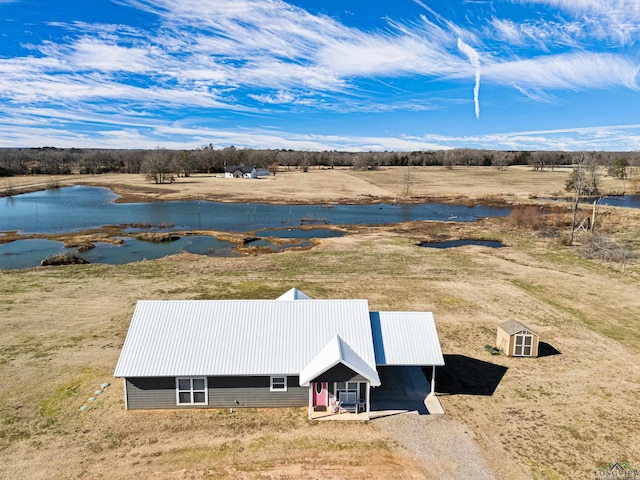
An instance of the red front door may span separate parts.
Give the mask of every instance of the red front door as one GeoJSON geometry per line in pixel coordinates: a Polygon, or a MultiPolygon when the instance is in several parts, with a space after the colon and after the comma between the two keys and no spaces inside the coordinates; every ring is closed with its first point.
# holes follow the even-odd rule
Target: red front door
{"type": "Polygon", "coordinates": [[[317,382],[312,384],[313,392],[313,406],[328,406],[327,382],[317,382]]]}

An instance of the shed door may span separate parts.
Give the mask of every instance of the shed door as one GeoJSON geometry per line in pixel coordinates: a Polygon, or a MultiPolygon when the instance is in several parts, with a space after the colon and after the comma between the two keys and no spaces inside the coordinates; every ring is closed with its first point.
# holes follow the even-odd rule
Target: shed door
{"type": "Polygon", "coordinates": [[[328,406],[327,382],[316,382],[312,384],[313,392],[313,406],[328,406]]]}
{"type": "Polygon", "coordinates": [[[533,335],[521,334],[515,334],[514,352],[514,356],[532,356],[533,339],[533,335]]]}

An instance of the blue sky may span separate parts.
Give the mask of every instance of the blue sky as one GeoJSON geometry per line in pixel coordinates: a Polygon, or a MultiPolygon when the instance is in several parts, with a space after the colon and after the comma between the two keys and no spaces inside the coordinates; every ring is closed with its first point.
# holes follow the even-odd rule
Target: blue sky
{"type": "Polygon", "coordinates": [[[66,0],[0,0],[0,147],[197,148],[206,145],[307,150],[400,151],[458,148],[521,150],[640,150],[640,0],[513,0],[509,1],[359,0],[93,0],[86,2],[66,0]]]}

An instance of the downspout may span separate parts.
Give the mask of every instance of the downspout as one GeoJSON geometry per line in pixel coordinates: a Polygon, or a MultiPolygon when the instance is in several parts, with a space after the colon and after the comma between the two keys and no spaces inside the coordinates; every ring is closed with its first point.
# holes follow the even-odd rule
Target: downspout
{"type": "Polygon", "coordinates": [[[312,396],[313,382],[309,382],[309,393],[308,412],[308,420],[312,420],[312,396]]]}

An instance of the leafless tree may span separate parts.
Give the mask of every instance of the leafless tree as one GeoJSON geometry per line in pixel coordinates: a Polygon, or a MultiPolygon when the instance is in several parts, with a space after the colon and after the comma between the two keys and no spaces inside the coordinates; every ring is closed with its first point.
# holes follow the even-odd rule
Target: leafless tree
{"type": "Polygon", "coordinates": [[[147,153],[143,162],[143,167],[142,169],[148,181],[158,184],[172,183],[174,180],[174,169],[173,154],[168,150],[158,148],[147,153]]]}

